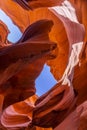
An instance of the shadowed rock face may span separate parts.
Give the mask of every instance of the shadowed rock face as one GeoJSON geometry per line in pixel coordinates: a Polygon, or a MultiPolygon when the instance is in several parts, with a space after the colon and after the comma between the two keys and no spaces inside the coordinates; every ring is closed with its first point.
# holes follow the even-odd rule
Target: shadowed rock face
{"type": "MultiPolygon", "coordinates": [[[[86,77],[86,70],[87,72],[86,66],[86,62],[80,66],[79,65],[80,61],[79,59],[79,55],[81,52],[85,35],[84,26],[79,23],[77,18],[76,18],[74,10],[71,6],[70,8],[67,7],[71,5],[67,5],[67,3],[64,3],[62,6],[50,8],[49,10],[43,9],[42,8],[43,16],[40,14],[41,10],[41,9],[36,10],[33,12],[31,13],[30,11],[30,19],[31,23],[33,21],[36,19],[47,17],[50,19],[53,19],[54,23],[53,29],[50,34],[50,37],[54,39],[58,42],[58,52],[59,50],[56,60],[55,58],[53,62],[50,61],[49,64],[52,68],[52,72],[57,80],[59,77],[61,82],[59,82],[58,86],[61,90],[63,86],[64,84],[65,86],[64,87],[66,88],[66,86],[72,88],[72,87],[76,89],[78,93],[78,99],[76,102],[76,104],[82,103],[82,101],[84,101],[87,99],[85,91],[87,90],[86,87],[86,81],[84,78],[84,74],[86,77]],[[83,76],[84,84],[81,79],[83,76]],[[63,64],[65,60],[67,60],[66,61],[64,65],[63,64]],[[84,65],[84,72],[82,68],[83,68],[84,65]],[[85,96],[82,94],[85,93],[85,96]],[[64,55],[62,54],[60,53],[64,53],[64,55]],[[66,58],[64,57],[66,54],[66,58]],[[63,69],[64,67],[65,65],[65,69],[63,69]],[[83,95],[81,98],[81,94],[83,95]],[[68,60],[65,59],[69,58],[68,60]],[[52,13],[50,12],[51,10],[52,12],[52,13]],[[39,15],[34,15],[37,14],[39,15]],[[65,13],[64,11],[65,9],[65,13]],[[83,88],[84,86],[84,90],[83,88]]],[[[39,98],[38,98],[36,102],[36,106],[34,111],[33,124],[44,127],[50,127],[50,126],[54,127],[62,121],[67,115],[68,112],[68,115],[70,111],[69,108],[71,103],[70,104],[70,100],[71,102],[75,101],[75,96],[73,89],[69,89],[68,94],[72,95],[69,97],[67,97],[66,95],[66,100],[62,100],[65,99],[65,98],[62,97],[65,95],[63,91],[65,90],[65,89],[60,91],[59,89],[57,91],[57,87],[53,87],[51,90],[39,98]],[[61,103],[64,103],[65,108],[63,108],[63,104],[61,103]],[[55,120],[55,116],[57,120],[56,122],[55,120]],[[58,102],[55,100],[59,99],[58,102]],[[68,106],[68,110],[67,108],[68,106]]],[[[74,102],[71,108],[70,109],[75,109],[75,102],[74,102]]]]}
{"type": "MultiPolygon", "coordinates": [[[[19,121],[21,118],[21,123],[17,123],[20,125],[15,126],[16,121],[17,120],[13,120],[15,123],[11,124],[11,127],[20,127],[18,126],[24,127],[28,125],[30,119],[30,123],[31,121],[32,116],[29,118],[26,116],[22,117],[23,113],[23,111],[21,115],[19,113],[16,117],[15,115],[16,111],[13,112],[14,107],[13,106],[7,110],[7,107],[12,104],[18,102],[22,101],[27,98],[35,94],[36,89],[35,88],[35,80],[40,73],[43,68],[44,64],[46,61],[46,60],[50,58],[51,51],[55,49],[56,48],[56,44],[55,43],[50,41],[48,35],[51,30],[52,25],[53,27],[53,22],[50,20],[40,20],[28,27],[23,34],[22,38],[16,43],[14,45],[10,45],[5,47],[3,46],[5,45],[1,46],[0,57],[1,60],[0,65],[0,72],[1,70],[0,79],[0,90],[1,102],[0,107],[1,111],[3,111],[3,115],[0,117],[2,118],[1,120],[4,120],[4,118],[8,118],[9,121],[9,119],[10,116],[8,111],[10,111],[12,115],[12,113],[14,113],[12,117],[13,119],[18,118],[19,121]],[[22,125],[23,121],[28,122],[23,125],[22,125]],[[6,112],[2,110],[4,110],[6,107],[6,112]],[[8,113],[7,115],[4,113],[8,113]],[[42,30],[43,27],[43,32],[42,30]]],[[[4,124],[5,127],[10,127],[10,125],[8,121],[7,121],[4,124]],[[9,125],[6,125],[7,122],[8,122],[9,125]]],[[[31,106],[32,106],[32,109],[30,109],[30,112],[31,114],[34,106],[35,105],[29,105],[29,101],[28,103],[28,107],[31,106]]],[[[32,104],[34,101],[35,100],[30,100],[30,104],[32,104]]],[[[24,105],[26,108],[26,105],[23,104],[22,103],[22,107],[24,105]]],[[[19,103],[18,106],[20,106],[19,103]]],[[[3,125],[3,121],[2,122],[3,125]]]]}
{"type": "Polygon", "coordinates": [[[86,9],[87,2],[82,0],[76,0],[78,1],[73,0],[67,1],[56,0],[52,1],[30,0],[29,1],[25,0],[13,0],[16,2],[8,1],[4,0],[4,2],[0,2],[1,8],[12,18],[13,22],[17,24],[24,33],[22,37],[16,44],[1,50],[1,66],[6,72],[2,73],[4,78],[1,77],[0,84],[1,82],[1,106],[3,106],[3,109],[6,108],[1,115],[1,122],[3,126],[8,128],[9,130],[13,128],[21,130],[21,128],[26,129],[32,130],[36,130],[42,129],[41,127],[50,129],[50,127],[56,130],[86,130],[87,128],[86,122],[87,122],[86,118],[87,114],[86,110],[87,106],[86,99],[87,101],[87,79],[86,81],[87,73],[87,57],[86,26],[87,21],[86,18],[86,9]],[[35,94],[35,86],[34,82],[36,78],[40,73],[42,69],[45,62],[49,64],[51,68],[51,71],[57,80],[59,80],[57,84],[52,87],[49,91],[40,97],[37,97],[35,94]],[[15,8],[8,8],[11,3],[12,2],[13,6],[18,8],[19,12],[20,18],[18,18],[19,15],[15,13],[15,8]],[[27,24],[31,24],[34,23],[34,24],[25,30],[27,24]],[[53,41],[57,42],[57,49],[55,44],[49,40],[49,38],[53,41]],[[55,57],[55,59],[51,61],[46,60],[53,57],[55,57]],[[3,61],[7,55],[9,58],[7,60],[3,61]],[[32,9],[36,9],[32,11],[24,11],[32,9]],[[26,14],[23,18],[23,14],[20,11],[26,14]],[[21,18],[23,19],[23,23],[21,23],[21,18]],[[30,52],[27,57],[28,50],[30,52]],[[51,31],[50,30],[53,24],[53,27],[51,31]],[[13,65],[9,67],[10,63],[13,65]],[[32,49],[28,48],[29,45],[32,49]],[[54,49],[53,53],[50,52],[54,49]],[[45,8],[40,8],[44,6],[45,8]],[[51,7],[47,9],[46,7],[51,7]],[[11,11],[13,15],[10,14],[11,11]],[[37,22],[37,20],[41,20],[37,22]],[[7,62],[5,65],[5,61],[7,62]],[[53,6],[56,5],[56,7],[53,6]]]}
{"type": "Polygon", "coordinates": [[[44,1],[40,0],[13,0],[16,2],[25,9],[28,10],[32,9],[30,10],[43,7],[47,7],[56,6],[62,3],[64,0],[54,0],[54,1],[52,0],[48,0],[44,1]]]}
{"type": "Polygon", "coordinates": [[[74,130],[86,130],[87,128],[87,122],[86,124],[87,120],[86,118],[87,114],[87,101],[85,102],[80,105],[70,114],[69,113],[69,117],[68,115],[66,119],[65,117],[65,120],[58,126],[53,130],[60,130],[61,128],[61,130],[65,129],[66,130],[71,130],[69,129],[74,130]]]}
{"type": "Polygon", "coordinates": [[[52,21],[44,20],[40,21],[37,22],[37,23],[30,26],[24,33],[22,39],[20,39],[20,41],[14,45],[11,45],[1,51],[0,56],[1,62],[0,66],[1,72],[1,78],[0,82],[1,86],[1,93],[3,93],[6,97],[5,102],[9,102],[7,103],[11,104],[11,102],[9,98],[13,98],[12,102],[16,102],[13,100],[18,100],[19,101],[23,100],[28,97],[35,93],[34,82],[36,78],[39,74],[40,73],[47,58],[46,59],[46,55],[49,59],[49,54],[50,54],[52,50],[56,48],[56,44],[51,42],[49,39],[48,34],[53,24],[52,21]],[[10,96],[15,94],[17,94],[16,96],[19,95],[19,98],[14,99],[14,97],[13,95],[12,97],[10,96]],[[21,92],[24,90],[25,92],[27,94],[23,94],[24,92],[21,92]],[[28,75],[26,74],[27,70],[29,72],[28,75]],[[30,33],[30,36],[27,35],[27,33],[30,33]],[[43,27],[43,33],[41,30],[43,27]],[[37,66],[38,69],[37,70],[35,66],[37,66]],[[13,88],[15,90],[12,92],[13,88]],[[5,94],[5,90],[7,94],[5,94]],[[45,55],[45,58],[41,58],[44,57],[45,55]],[[25,75],[25,77],[24,77],[23,75],[25,75]],[[39,59],[41,60],[36,60],[39,59]],[[38,30],[39,28],[39,32],[38,30]],[[3,78],[2,76],[3,74],[3,78]],[[21,89],[20,87],[21,85],[21,89]],[[30,85],[31,87],[29,87],[30,85]],[[32,88],[33,86],[33,90],[32,88]],[[29,89],[31,88],[31,90],[29,89]],[[22,81],[23,80],[23,83],[22,81]],[[17,93],[16,92],[17,90],[17,93]],[[24,79],[25,78],[25,80],[24,79]]]}

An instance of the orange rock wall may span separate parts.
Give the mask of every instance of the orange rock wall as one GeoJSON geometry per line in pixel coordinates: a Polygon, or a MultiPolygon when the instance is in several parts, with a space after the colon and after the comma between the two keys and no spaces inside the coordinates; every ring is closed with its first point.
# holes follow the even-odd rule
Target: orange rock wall
{"type": "MultiPolygon", "coordinates": [[[[48,1],[39,1],[41,0],[34,1],[30,1],[26,2],[27,6],[32,9],[35,9],[32,11],[25,9],[22,2],[22,5],[19,3],[24,1],[20,0],[14,2],[9,0],[4,0],[0,2],[0,6],[5,12],[19,28],[24,33],[22,37],[13,47],[8,50],[4,50],[7,55],[3,56],[8,58],[7,62],[3,60],[2,53],[0,53],[0,59],[3,63],[0,67],[1,73],[5,76],[0,75],[0,80],[1,79],[0,83],[1,87],[0,94],[1,92],[0,98],[1,107],[0,105],[1,114],[1,128],[4,130],[4,126],[5,127],[10,130],[13,128],[21,130],[22,127],[26,130],[51,130],[52,128],[55,130],[65,130],[63,129],[72,130],[82,129],[86,130],[87,128],[86,122],[87,122],[86,116],[87,116],[86,108],[87,104],[86,102],[87,98],[87,79],[86,81],[87,73],[87,14],[86,16],[87,8],[87,1],[79,0],[76,1],[72,0],[66,1],[56,0],[53,2],[52,0],[48,1]],[[52,87],[49,91],[40,97],[35,95],[35,82],[34,84],[36,78],[40,73],[43,67],[44,63],[46,63],[51,67],[51,71],[54,76],[58,81],[58,83],[52,87]],[[30,55],[34,51],[36,52],[35,55],[36,56],[32,63],[25,64],[27,60],[20,61],[21,56],[26,56],[28,51],[27,47],[25,52],[23,48],[21,49],[21,44],[25,46],[28,41],[31,46],[33,50],[29,50],[30,55]],[[35,29],[40,26],[38,25],[34,27],[28,32],[27,27],[38,20],[42,20],[40,19],[47,20],[46,23],[49,22],[49,24],[45,24],[45,26],[41,26],[41,28],[35,29]],[[18,59],[16,59],[16,63],[11,66],[9,65],[14,62],[9,60],[11,56],[12,52],[13,52],[15,59],[18,55],[18,59]],[[38,45],[38,50],[34,50],[33,42],[38,45]],[[53,23],[49,20],[52,20],[54,25],[53,24],[52,30],[50,24],[53,23]],[[53,7],[54,5],[58,5],[57,9],[53,7]],[[27,33],[28,33],[33,36],[28,37],[27,33]],[[57,48],[55,45],[54,41],[57,43],[57,48]],[[37,58],[39,53],[41,57],[37,58]],[[50,57],[52,60],[47,61],[50,57]],[[15,46],[19,44],[19,48],[15,46]],[[19,49],[23,51],[18,52],[19,49]],[[17,54],[13,51],[16,50],[17,54]],[[43,50],[40,53],[39,50],[43,50]],[[43,41],[45,43],[43,46],[43,41]],[[46,57],[44,57],[46,53],[46,57]],[[21,67],[21,71],[19,71],[21,67]],[[72,124],[72,120],[74,120],[72,124]],[[53,8],[46,8],[51,7],[53,8]],[[34,32],[31,31],[34,30],[34,32]],[[39,46],[42,45],[42,47],[39,46]]],[[[8,31],[2,35],[3,42],[7,40],[5,38],[7,35],[8,31]]],[[[3,27],[2,25],[0,33],[2,33],[3,27]]],[[[30,61],[33,56],[32,54],[30,61]]],[[[0,24],[4,25],[2,22],[0,24]]],[[[3,52],[2,48],[1,52],[3,52]]]]}

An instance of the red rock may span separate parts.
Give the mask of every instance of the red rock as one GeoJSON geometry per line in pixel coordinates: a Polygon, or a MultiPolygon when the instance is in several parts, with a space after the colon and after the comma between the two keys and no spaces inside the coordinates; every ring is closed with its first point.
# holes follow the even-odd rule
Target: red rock
{"type": "MultiPolygon", "coordinates": [[[[30,103],[29,105],[29,100],[27,100],[28,104],[28,106],[27,107],[25,102],[24,104],[25,100],[23,103],[14,104],[14,106],[8,106],[10,105],[17,102],[22,101],[27,98],[35,94],[36,89],[35,88],[35,80],[40,73],[46,60],[50,57],[51,51],[55,49],[56,48],[56,44],[53,42],[51,42],[48,35],[50,31],[52,26],[53,26],[53,22],[49,20],[40,20],[42,21],[38,21],[35,25],[35,23],[25,30],[25,31],[22,37],[16,44],[7,46],[4,49],[4,43],[3,46],[3,50],[1,47],[0,57],[1,61],[0,64],[0,69],[2,74],[0,76],[0,99],[1,121],[3,125],[3,126],[0,127],[4,130],[4,127],[8,128],[10,130],[13,128],[17,129],[21,129],[17,127],[27,127],[32,118],[31,115],[34,106],[31,107],[30,103]],[[24,111],[23,110],[22,106],[25,106],[28,111],[28,112],[24,111]],[[30,117],[29,119],[29,110],[30,112],[30,117]],[[18,109],[21,107],[21,110],[18,109]],[[30,35],[26,34],[29,33],[30,35]],[[39,27],[39,31],[38,29],[39,27]],[[43,27],[43,31],[42,29],[43,27]],[[30,42],[29,40],[30,38],[30,42]]],[[[1,27],[3,27],[4,24],[1,23],[1,27]]],[[[7,37],[7,33],[6,31],[6,35],[7,37]]],[[[3,29],[5,29],[4,28],[0,28],[3,29]]]]}
{"type": "MultiPolygon", "coordinates": [[[[16,62],[23,54],[24,50],[18,55],[19,48],[21,48],[20,44],[25,42],[27,39],[29,43],[32,41],[38,45],[38,49],[45,50],[44,56],[47,50],[47,53],[55,47],[51,46],[52,44],[47,45],[47,43],[51,43],[49,38],[57,43],[57,47],[53,53],[49,53],[50,55],[45,58],[41,58],[26,65],[23,65],[21,61],[17,62],[17,64],[14,64],[6,69],[3,74],[0,78],[1,88],[3,88],[1,92],[1,101],[0,99],[1,105],[1,111],[3,105],[5,109],[2,115],[2,120],[4,126],[7,121],[6,128],[9,124],[9,121],[10,114],[7,114],[8,120],[5,120],[4,116],[5,112],[9,112],[9,105],[18,102],[27,98],[35,94],[35,89],[34,82],[36,78],[40,73],[42,69],[45,62],[49,64],[51,68],[51,71],[57,80],[59,80],[59,83],[55,85],[52,89],[37,99],[34,110],[32,124],[25,129],[37,130],[35,129],[42,129],[32,125],[36,125],[44,128],[47,127],[52,127],[56,130],[65,130],[63,129],[72,130],[86,130],[87,128],[86,122],[87,122],[86,118],[87,114],[86,106],[87,102],[83,103],[87,98],[87,79],[86,81],[87,73],[87,48],[86,44],[87,38],[87,17],[86,12],[87,2],[82,0],[70,0],[71,4],[67,1],[50,1],[52,0],[43,1],[39,0],[35,1],[15,0],[15,2],[8,0],[8,2],[5,0],[0,2],[0,7],[11,17],[13,21],[24,33],[22,37],[17,44],[13,46],[17,51],[17,55],[14,51],[10,51],[5,48],[5,58],[7,54],[12,57],[12,52],[14,52],[15,59],[17,57],[16,62]],[[35,22],[35,25],[37,20],[41,20],[42,19],[50,19],[45,21],[48,29],[42,25],[41,24],[41,28],[37,29],[33,26],[30,30],[31,36],[28,36],[27,33],[28,29],[24,32],[25,28],[30,24],[35,22]],[[49,56],[53,57],[57,56],[53,61],[46,61],[49,56]],[[49,27],[49,20],[53,21],[54,25],[50,32],[52,22],[51,22],[49,27]],[[46,50],[45,49],[43,43],[44,40],[46,44],[46,48],[51,48],[46,50]],[[15,7],[20,11],[16,13],[15,7]],[[36,33],[35,34],[31,31],[35,29],[36,33]],[[57,7],[52,7],[54,5],[60,5],[57,7]],[[34,9],[36,10],[31,11],[28,9],[34,9]],[[40,41],[41,45],[36,43],[40,41]],[[18,70],[21,65],[21,71],[18,70]],[[48,38],[48,36],[49,30],[50,34],[48,38]],[[8,89],[5,91],[6,86],[8,89]],[[9,5],[12,5],[10,9],[9,5]],[[46,7],[44,8],[38,8],[40,7],[46,7]],[[51,8],[45,8],[50,6],[51,8]],[[21,23],[21,19],[24,21],[21,23]],[[15,70],[17,73],[14,74],[15,70]],[[2,85],[3,81],[5,84],[2,85]],[[40,31],[42,32],[40,36],[40,31]],[[28,73],[28,71],[31,72],[32,73],[28,73]],[[4,104],[2,103],[4,99],[4,104]],[[5,100],[3,97],[4,94],[5,100]],[[27,11],[25,10],[23,9],[27,9],[27,11]],[[78,99],[76,98],[78,95],[78,99]],[[33,36],[33,38],[30,37],[33,36]],[[20,18],[19,16],[20,13],[20,18]]],[[[12,106],[18,114],[16,119],[23,119],[21,124],[19,120],[18,125],[23,124],[25,120],[25,116],[19,114],[26,114],[26,121],[28,116],[27,111],[31,110],[33,113],[33,109],[30,105],[26,107],[26,113],[23,109],[23,105],[26,106],[25,101],[21,103],[15,104],[12,106]],[[22,108],[19,110],[20,106],[22,108]]],[[[34,44],[31,44],[33,50],[29,50],[30,54],[34,51],[36,52],[35,55],[40,51],[36,49],[34,44]]],[[[10,62],[13,63],[13,62],[7,60],[6,66],[9,66],[10,62]]],[[[17,129],[16,123],[14,123],[14,126],[17,129]]],[[[6,62],[2,60],[3,65],[6,62]]],[[[11,120],[14,120],[13,116],[11,120]]],[[[10,125],[12,125],[12,122],[10,122],[10,125]]],[[[27,55],[27,52],[24,53],[27,55]]],[[[29,120],[25,122],[29,122],[29,120]]],[[[12,128],[13,126],[11,126],[11,130],[12,128]]],[[[39,24],[38,25],[39,28],[39,24]]]]}
{"type": "Polygon", "coordinates": [[[44,1],[40,0],[34,1],[36,0],[29,1],[31,0],[13,0],[16,2],[20,5],[25,9],[28,10],[32,10],[38,8],[45,7],[49,7],[59,5],[65,0],[53,0],[55,1],[51,0],[48,0],[44,1]]]}
{"type": "Polygon", "coordinates": [[[53,24],[52,21],[44,20],[40,21],[36,22],[38,23],[32,25],[25,31],[23,36],[18,43],[8,46],[0,52],[0,61],[1,59],[0,65],[0,69],[2,72],[2,74],[0,76],[0,80],[1,88],[0,93],[4,95],[5,97],[3,105],[5,107],[12,104],[12,103],[23,100],[31,96],[35,93],[35,87],[34,83],[36,78],[40,73],[46,60],[47,60],[46,55],[48,58],[48,56],[51,52],[51,50],[55,49],[56,45],[56,44],[50,41],[48,35],[49,31],[50,31],[53,24]],[[28,37],[27,33],[31,34],[28,37]],[[43,32],[41,29],[42,27],[44,30],[43,32]],[[44,56],[46,58],[41,58],[44,56]],[[39,27],[39,32],[38,30],[39,27]],[[37,69],[36,67],[37,65],[37,69]],[[40,60],[37,60],[38,59],[40,60]]]}
{"type": "Polygon", "coordinates": [[[87,101],[86,101],[79,106],[66,118],[65,119],[61,124],[54,129],[55,130],[61,130],[59,129],[64,130],[64,129],[67,130],[86,130],[87,128],[87,122],[86,124],[87,120],[86,115],[87,117],[86,113],[87,115],[87,101]]]}
{"type": "Polygon", "coordinates": [[[61,122],[67,115],[72,109],[73,108],[75,104],[74,105],[75,96],[73,91],[72,86],[64,85],[61,84],[63,83],[60,83],[56,85],[51,89],[53,90],[51,90],[39,98],[37,100],[35,105],[36,105],[34,112],[33,119],[33,124],[39,126],[46,128],[49,127],[53,127],[53,128],[61,122]],[[74,103],[73,104],[73,105],[70,104],[74,103]],[[55,119],[56,117],[56,121],[55,119]]]}
{"type": "Polygon", "coordinates": [[[7,37],[10,32],[9,31],[9,30],[5,24],[5,22],[4,24],[1,20],[0,23],[0,50],[4,49],[2,48],[9,45],[8,42],[7,37]]]}

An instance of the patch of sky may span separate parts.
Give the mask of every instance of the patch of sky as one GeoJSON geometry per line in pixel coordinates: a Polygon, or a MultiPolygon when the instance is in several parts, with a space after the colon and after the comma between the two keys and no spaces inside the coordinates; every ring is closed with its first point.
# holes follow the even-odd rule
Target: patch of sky
{"type": "Polygon", "coordinates": [[[18,27],[17,26],[13,24],[12,20],[4,13],[5,12],[0,9],[0,20],[4,22],[5,22],[5,23],[7,26],[10,32],[8,36],[8,40],[14,43],[16,42],[21,38],[22,34],[18,27]]]}
{"type": "Polygon", "coordinates": [[[43,69],[41,73],[38,78],[37,78],[35,83],[36,85],[37,95],[41,96],[43,94],[53,87],[57,82],[50,71],[50,67],[49,66],[45,64],[43,69]]]}

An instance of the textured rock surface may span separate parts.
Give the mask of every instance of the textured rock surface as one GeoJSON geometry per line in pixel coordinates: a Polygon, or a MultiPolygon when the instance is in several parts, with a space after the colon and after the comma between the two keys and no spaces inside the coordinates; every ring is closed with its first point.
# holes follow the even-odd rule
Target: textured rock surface
{"type": "MultiPolygon", "coordinates": [[[[51,127],[55,130],[87,130],[87,117],[86,119],[87,113],[87,87],[86,89],[87,83],[86,79],[87,75],[87,13],[86,15],[87,9],[87,1],[79,0],[53,0],[55,1],[50,0],[44,1],[38,0],[36,1],[32,0],[25,1],[27,0],[13,0],[15,1],[8,0],[8,1],[4,0],[0,2],[0,6],[11,18],[14,23],[19,27],[22,32],[24,32],[22,38],[13,46],[1,50],[0,57],[1,62],[0,63],[1,70],[0,81],[0,91],[1,95],[0,96],[1,124],[1,128],[4,130],[5,128],[9,130],[13,129],[19,130],[23,129],[28,130],[37,130],[46,129],[51,127]],[[31,96],[35,94],[35,85],[34,83],[36,78],[40,73],[42,69],[45,62],[47,62],[51,69],[51,71],[56,79],[59,80],[57,84],[52,87],[49,91],[40,97],[35,96],[31,96]],[[49,40],[57,42],[57,49],[55,44],[49,40]],[[55,58],[54,60],[46,61],[49,59],[55,58]],[[26,56],[28,51],[30,55],[26,56]],[[12,64],[13,62],[15,59],[16,63],[12,64]],[[31,28],[27,28],[29,24],[31,28]],[[22,56],[23,60],[19,60],[22,56]],[[19,54],[19,49],[22,50],[19,54]],[[51,50],[54,50],[51,54],[51,50]],[[2,60],[6,58],[8,60],[2,60]],[[36,10],[29,11],[33,9],[36,10]],[[52,24],[53,27],[51,31],[52,24]],[[37,22],[37,20],[41,20],[37,22]],[[32,25],[30,24],[35,23],[32,25]],[[32,49],[28,48],[31,47],[32,49]],[[13,64],[10,66],[8,65],[13,64]]],[[[4,32],[3,42],[6,42],[5,37],[7,37],[8,29],[5,29],[6,35],[4,32]]],[[[4,25],[5,24],[1,23],[1,34],[3,29],[4,25]]],[[[2,44],[2,39],[0,44],[2,44]]]]}
{"type": "MultiPolygon", "coordinates": [[[[3,107],[5,107],[11,104],[12,101],[12,103],[23,100],[35,93],[35,89],[34,84],[36,78],[40,73],[46,60],[47,60],[46,55],[50,54],[50,51],[54,49],[55,49],[56,45],[49,40],[48,34],[50,30],[52,25],[53,25],[52,21],[45,20],[37,22],[37,24],[33,24],[34,28],[35,26],[35,30],[34,32],[32,26],[30,26],[30,29],[26,31],[29,33],[30,31],[30,37],[27,37],[26,33],[23,35],[23,39],[20,40],[20,42],[13,45],[8,46],[8,47],[1,51],[0,58],[1,62],[0,63],[0,69],[2,74],[0,74],[0,79],[1,91],[0,93],[4,95],[5,97],[4,102],[6,102],[10,103],[7,105],[3,107]],[[40,28],[44,28],[44,30],[41,34],[41,30],[38,31],[38,27],[40,28]],[[36,61],[36,59],[39,59],[40,57],[41,59],[36,61]],[[42,59],[43,56],[45,56],[46,57],[42,59]],[[10,98],[12,98],[11,102],[10,99],[10,98]],[[23,94],[24,92],[25,90],[25,94],[23,94]],[[41,37],[44,36],[43,38],[41,37]],[[30,38],[30,42],[29,40],[30,38]],[[37,69],[36,67],[37,65],[37,69]],[[25,78],[24,76],[25,74],[25,78]]],[[[3,104],[5,105],[7,103],[3,104]]]]}
{"type": "Polygon", "coordinates": [[[21,8],[21,7],[11,0],[6,1],[8,0],[2,0],[4,1],[0,1],[0,8],[5,11],[5,13],[9,16],[10,16],[11,19],[15,19],[13,20],[16,25],[18,25],[21,31],[24,31],[27,26],[28,28],[29,22],[29,18],[27,14],[29,13],[25,10],[21,8]],[[19,16],[20,14],[20,18],[19,16]],[[21,21],[22,19],[22,23],[21,21]]]}
{"type": "MultiPolygon", "coordinates": [[[[53,29],[50,34],[50,37],[57,41],[58,45],[58,55],[56,59],[50,63],[50,65],[52,68],[52,72],[56,78],[57,79],[62,77],[62,81],[64,84],[68,84],[68,79],[67,81],[68,77],[71,83],[71,81],[74,83],[70,86],[74,85],[73,86],[76,90],[78,93],[78,99],[76,103],[76,104],[80,104],[81,103],[87,99],[86,94],[86,88],[87,82],[86,84],[86,79],[84,79],[84,74],[86,78],[86,70],[87,72],[86,66],[86,62],[82,63],[80,67],[79,65],[80,61],[79,60],[79,55],[81,53],[81,49],[83,45],[83,42],[85,37],[84,33],[85,33],[83,25],[81,25],[77,19],[73,8],[68,5],[65,3],[65,7],[64,4],[62,6],[58,7],[55,10],[55,7],[49,9],[56,15],[51,14],[51,12],[47,9],[39,9],[31,13],[30,11],[30,15],[31,21],[33,21],[36,19],[42,18],[46,17],[50,19],[53,19],[54,23],[54,25],[53,29]],[[70,56],[71,61],[67,62],[68,56],[70,56]],[[74,71],[73,72],[73,67],[76,66],[74,71]],[[82,77],[85,82],[82,82],[82,77]],[[44,12],[41,15],[40,14],[40,12],[44,12]],[[61,55],[61,53],[64,53],[64,55],[61,55]],[[68,66],[66,68],[66,66],[68,62],[68,66]],[[59,12],[57,15],[57,11],[59,11],[59,12]],[[78,54],[75,54],[76,51],[78,54]],[[66,37],[67,40],[64,39],[66,37]],[[64,44],[64,46],[63,47],[63,42],[64,44]],[[61,25],[59,24],[60,22],[61,24],[61,25]],[[63,40],[64,40],[66,41],[64,42],[63,40]],[[65,34],[64,32],[65,29],[65,34]],[[65,42],[67,43],[66,45],[65,42]],[[61,62],[59,61],[62,60],[61,62]],[[71,10],[69,9],[71,8],[71,10]],[[65,9],[65,13],[64,11],[65,9]],[[39,13],[37,13],[38,11],[39,13]],[[61,29],[62,27],[63,29],[61,29]],[[62,31],[60,30],[64,30],[62,31]],[[64,47],[64,49],[62,48],[64,47]],[[66,54],[66,58],[65,56],[66,54]],[[66,59],[66,63],[65,61],[66,59]],[[63,64],[64,62],[64,66],[63,64]],[[37,14],[39,15],[36,15],[37,14]],[[60,33],[61,32],[61,35],[60,33]],[[77,48],[74,48],[75,47],[77,48]],[[65,65],[65,68],[64,67],[65,65]],[[64,71],[65,70],[65,73],[64,71]]],[[[40,98],[37,101],[36,107],[35,110],[34,115],[35,120],[33,121],[35,124],[40,125],[46,127],[52,126],[55,127],[53,121],[54,118],[59,116],[59,115],[62,117],[58,119],[59,123],[63,117],[60,115],[64,115],[64,119],[65,117],[64,112],[63,110],[63,114],[60,114],[56,112],[54,112],[55,110],[55,105],[53,105],[56,100],[56,98],[54,98],[54,100],[51,99],[52,95],[56,96],[55,95],[53,92],[53,88],[51,91],[46,94],[45,94],[40,98]],[[47,123],[49,119],[49,123],[47,125],[47,123]],[[44,118],[46,120],[43,122],[44,118]],[[57,114],[54,114],[55,113],[57,114]]],[[[59,95],[59,90],[58,92],[56,87],[55,92],[56,93],[57,91],[59,95]]],[[[62,103],[60,102],[58,103],[60,104],[62,103]]],[[[61,86],[60,84],[59,86],[61,86]]],[[[60,95],[59,96],[60,98],[60,95]]],[[[66,103],[67,105],[67,102],[66,103]]],[[[69,105],[70,107],[70,104],[69,105]]],[[[65,112],[66,114],[66,111],[65,112]]]]}
{"type": "Polygon", "coordinates": [[[79,106],[66,118],[65,119],[59,126],[54,129],[55,130],[86,130],[87,128],[87,122],[86,124],[87,120],[87,117],[86,119],[87,113],[87,101],[83,103],[79,106]]]}
{"type": "Polygon", "coordinates": [[[6,25],[1,21],[0,22],[0,49],[6,46],[7,45],[8,46],[9,45],[8,42],[7,37],[10,32],[9,31],[6,25]]]}
{"type": "Polygon", "coordinates": [[[55,1],[51,0],[47,0],[45,1],[39,0],[35,0],[37,1],[33,0],[32,1],[30,0],[13,0],[16,2],[25,9],[28,10],[32,9],[30,10],[43,7],[50,7],[58,5],[59,5],[65,0],[53,0],[55,1]]]}
{"type": "MultiPolygon", "coordinates": [[[[32,118],[32,114],[31,114],[34,107],[34,105],[30,104],[33,102],[34,104],[35,97],[33,101],[32,98],[27,100],[28,103],[27,104],[25,100],[23,103],[14,104],[14,106],[8,106],[10,105],[17,102],[22,101],[25,99],[30,97],[35,94],[35,80],[36,78],[40,73],[46,60],[50,58],[51,51],[55,49],[56,48],[56,44],[55,43],[50,41],[48,35],[50,31],[52,26],[53,26],[53,22],[48,20],[41,20],[32,25],[27,28],[22,37],[15,45],[12,45],[4,47],[4,45],[2,46],[0,54],[0,60],[1,60],[0,64],[0,69],[2,74],[0,74],[0,100],[1,122],[4,127],[0,127],[3,129],[5,127],[9,129],[15,128],[16,129],[20,129],[20,127],[27,127],[29,123],[30,123],[32,118]],[[23,106],[26,109],[25,112],[19,108],[23,106]],[[30,118],[28,114],[28,113],[30,113],[30,118]],[[43,31],[41,30],[43,27],[43,31]],[[26,110],[29,109],[28,112],[26,110]],[[19,112],[21,111],[22,113],[19,112]],[[39,31],[38,29],[39,27],[39,31]],[[30,38],[30,42],[29,40],[30,38]]],[[[2,28],[4,25],[3,23],[2,28]]],[[[1,37],[3,36],[2,34],[1,37]]]]}

